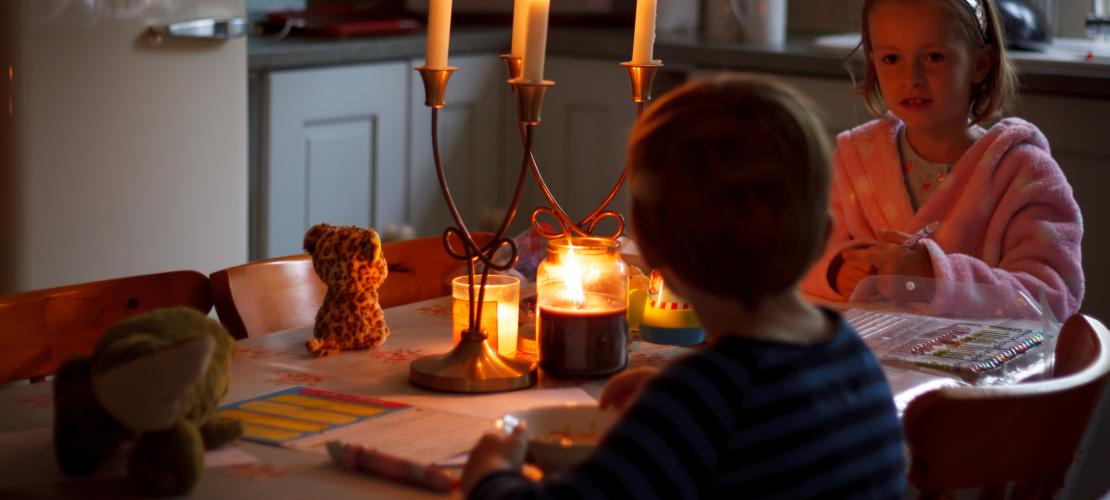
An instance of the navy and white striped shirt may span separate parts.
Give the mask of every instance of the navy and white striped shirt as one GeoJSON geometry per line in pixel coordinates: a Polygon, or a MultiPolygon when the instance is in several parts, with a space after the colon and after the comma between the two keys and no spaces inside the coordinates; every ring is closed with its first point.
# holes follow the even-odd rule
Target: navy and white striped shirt
{"type": "Polygon", "coordinates": [[[706,349],[675,362],[652,379],[621,420],[602,441],[591,458],[578,467],[535,484],[516,473],[495,473],[481,479],[470,498],[792,498],[902,498],[906,484],[902,431],[890,390],[878,363],[852,327],[838,316],[837,333],[830,339],[806,347],[728,335],[706,349]]]}

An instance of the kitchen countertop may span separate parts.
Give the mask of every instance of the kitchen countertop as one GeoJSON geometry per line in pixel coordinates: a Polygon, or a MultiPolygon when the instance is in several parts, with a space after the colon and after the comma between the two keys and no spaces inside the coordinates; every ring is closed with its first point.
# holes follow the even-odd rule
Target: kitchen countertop
{"type": "MultiPolygon", "coordinates": [[[[747,43],[713,41],[694,36],[660,35],[655,44],[655,55],[673,70],[725,70],[763,72],[826,78],[847,78],[844,50],[819,47],[815,36],[792,36],[783,47],[774,47],[747,43]]],[[[387,37],[334,40],[298,38],[276,39],[253,37],[248,40],[248,70],[254,72],[283,70],[423,57],[425,49],[425,34],[421,32],[387,37]]],[[[1018,68],[1023,92],[1110,100],[1110,63],[1100,58],[1093,62],[1061,64],[1035,54],[1015,54],[1014,60],[1018,68]]],[[[607,59],[617,62],[627,60],[631,51],[632,33],[628,30],[553,28],[549,33],[548,53],[554,55],[607,59]]],[[[507,52],[510,36],[509,28],[456,28],[451,35],[451,54],[507,52]]]]}

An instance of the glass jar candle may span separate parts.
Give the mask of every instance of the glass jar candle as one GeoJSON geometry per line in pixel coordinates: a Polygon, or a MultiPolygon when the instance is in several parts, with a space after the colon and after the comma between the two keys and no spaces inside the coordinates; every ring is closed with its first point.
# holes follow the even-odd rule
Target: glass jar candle
{"type": "Polygon", "coordinates": [[[573,237],[548,242],[547,256],[537,269],[536,331],[539,348],[539,364],[545,373],[560,376],[601,376],[611,374],[625,368],[628,360],[628,333],[626,321],[628,282],[627,266],[620,258],[620,241],[594,237],[573,237]]]}

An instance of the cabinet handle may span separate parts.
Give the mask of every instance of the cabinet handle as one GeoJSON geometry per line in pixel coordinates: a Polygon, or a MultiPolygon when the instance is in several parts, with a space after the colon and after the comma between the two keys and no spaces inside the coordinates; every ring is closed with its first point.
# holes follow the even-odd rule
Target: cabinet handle
{"type": "Polygon", "coordinates": [[[246,34],[247,22],[245,17],[240,16],[220,19],[212,18],[206,18],[149,27],[147,33],[149,43],[155,46],[160,45],[166,37],[175,38],[201,39],[221,41],[241,37],[246,34]]]}

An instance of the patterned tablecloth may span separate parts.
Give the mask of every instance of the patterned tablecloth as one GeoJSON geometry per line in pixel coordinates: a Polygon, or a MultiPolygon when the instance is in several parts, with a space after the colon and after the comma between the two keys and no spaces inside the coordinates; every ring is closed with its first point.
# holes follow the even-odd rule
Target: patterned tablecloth
{"type": "MultiPolygon", "coordinates": [[[[446,352],[451,348],[451,302],[447,297],[387,309],[387,319],[392,331],[388,341],[378,349],[348,352],[314,359],[304,347],[312,328],[299,328],[241,341],[232,369],[232,383],[224,403],[239,401],[297,385],[361,395],[494,418],[509,411],[550,403],[569,394],[580,401],[598,397],[606,380],[574,380],[543,377],[535,388],[491,395],[444,394],[414,387],[408,383],[409,362],[417,357],[446,352]]],[[[330,464],[325,456],[241,441],[219,455],[208,455],[209,465],[193,495],[198,498],[304,498],[418,498],[438,496],[434,492],[348,472],[330,464]]],[[[6,490],[22,497],[87,497],[92,491],[114,496],[127,494],[126,486],[119,478],[123,465],[113,465],[93,479],[71,480],[63,478],[53,461],[50,427],[53,421],[51,382],[0,385],[0,497],[6,490]]],[[[953,383],[948,377],[891,368],[887,373],[900,406],[925,389],[953,383]]],[[[689,352],[687,348],[656,345],[635,340],[630,353],[630,367],[662,365],[689,352]]]]}

